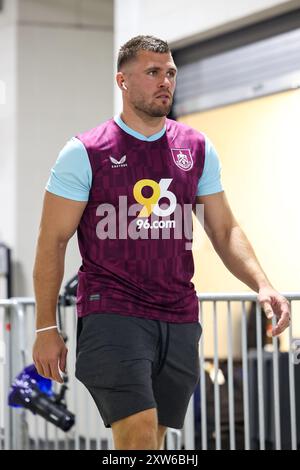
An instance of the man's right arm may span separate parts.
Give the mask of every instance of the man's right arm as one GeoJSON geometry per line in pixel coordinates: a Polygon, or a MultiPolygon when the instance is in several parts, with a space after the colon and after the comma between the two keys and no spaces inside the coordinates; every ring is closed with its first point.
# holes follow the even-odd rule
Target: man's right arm
{"type": "MultiPolygon", "coordinates": [[[[64,272],[64,264],[66,248],[69,240],[75,232],[78,226],[87,202],[68,199],[46,191],[45,194],[42,215],[37,246],[33,277],[36,302],[36,329],[48,327],[56,324],[56,309],[59,292],[64,272]]],[[[39,374],[62,383],[57,366],[64,372],[65,368],[67,350],[62,339],[57,330],[53,329],[37,333],[33,351],[33,358],[39,374]]]]}

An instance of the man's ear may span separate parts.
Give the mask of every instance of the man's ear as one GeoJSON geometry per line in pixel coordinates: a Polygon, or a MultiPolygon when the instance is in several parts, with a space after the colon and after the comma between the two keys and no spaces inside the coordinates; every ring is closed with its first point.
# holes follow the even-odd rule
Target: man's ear
{"type": "Polygon", "coordinates": [[[124,74],[122,72],[118,72],[116,75],[116,80],[119,87],[120,88],[126,90],[127,90],[127,86],[125,80],[124,74]]]}

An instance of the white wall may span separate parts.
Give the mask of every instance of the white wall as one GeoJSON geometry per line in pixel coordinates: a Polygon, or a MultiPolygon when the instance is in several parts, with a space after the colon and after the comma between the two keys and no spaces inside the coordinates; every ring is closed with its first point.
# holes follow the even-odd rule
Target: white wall
{"type": "MultiPolygon", "coordinates": [[[[15,226],[16,215],[15,210],[15,140],[14,138],[15,126],[14,120],[15,116],[15,73],[16,63],[15,44],[16,30],[15,26],[16,20],[16,5],[14,0],[10,1],[0,15],[0,121],[0,242],[4,241],[8,243],[14,242],[15,226]],[[1,91],[4,92],[5,87],[5,96],[2,96],[1,91]]],[[[5,328],[0,328],[0,397],[5,396],[6,391],[4,387],[5,381],[5,376],[6,352],[4,340],[5,332],[5,328]]],[[[0,399],[0,430],[4,425],[6,400],[0,399]]],[[[0,278],[0,297],[5,293],[5,286],[0,278]]],[[[0,326],[4,325],[4,315],[2,310],[0,313],[0,326]]]]}
{"type": "MultiPolygon", "coordinates": [[[[17,129],[16,141],[11,132],[6,137],[1,167],[7,168],[1,177],[5,178],[5,186],[1,186],[2,201],[9,201],[9,206],[2,209],[0,225],[0,233],[5,229],[5,240],[13,247],[15,282],[14,296],[33,295],[32,276],[35,249],[45,184],[59,151],[71,136],[97,125],[113,115],[113,86],[112,81],[113,59],[113,1],[106,0],[19,0],[18,7],[17,44],[10,40],[10,46],[17,59],[17,75],[13,72],[9,78],[9,88],[16,76],[17,99],[12,128],[17,129]],[[8,179],[7,175],[12,165],[11,156],[14,145],[17,147],[16,153],[14,177],[8,179]],[[15,226],[9,232],[6,228],[10,215],[14,214],[15,226]],[[10,194],[15,203],[13,209],[10,194]]],[[[71,241],[66,259],[65,277],[63,283],[75,274],[81,262],[75,236],[71,241]]],[[[5,127],[12,117],[5,116],[5,127]]]]}
{"type": "MultiPolygon", "coordinates": [[[[157,36],[168,41],[172,47],[187,45],[197,40],[206,39],[241,27],[291,10],[300,6],[300,0],[209,0],[163,0],[115,0],[115,11],[114,15],[115,21],[115,57],[120,46],[133,36],[140,34],[149,34],[157,36]]],[[[115,113],[121,109],[121,98],[119,90],[115,86],[115,113]]]]}
{"type": "Polygon", "coordinates": [[[2,95],[0,98],[0,240],[10,244],[15,244],[15,225],[16,221],[15,198],[15,189],[16,185],[15,176],[15,160],[16,156],[15,131],[16,78],[16,4],[15,0],[5,3],[5,8],[0,15],[0,78],[2,95]]]}

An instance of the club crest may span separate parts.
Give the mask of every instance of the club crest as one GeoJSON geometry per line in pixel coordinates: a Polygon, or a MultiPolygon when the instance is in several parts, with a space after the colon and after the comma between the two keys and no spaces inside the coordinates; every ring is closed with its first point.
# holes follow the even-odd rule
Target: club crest
{"type": "Polygon", "coordinates": [[[179,168],[185,171],[186,171],[190,170],[193,166],[193,160],[190,149],[171,149],[172,154],[174,162],[179,168]]]}

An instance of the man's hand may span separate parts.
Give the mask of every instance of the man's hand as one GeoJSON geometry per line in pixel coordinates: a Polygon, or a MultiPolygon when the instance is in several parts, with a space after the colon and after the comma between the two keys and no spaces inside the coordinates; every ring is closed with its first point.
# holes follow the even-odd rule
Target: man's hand
{"type": "Polygon", "coordinates": [[[270,287],[264,287],[259,289],[258,300],[268,319],[270,319],[275,315],[277,319],[277,324],[272,330],[272,336],[277,336],[283,332],[290,324],[290,305],[287,299],[274,289],[270,287]]]}
{"type": "Polygon", "coordinates": [[[63,383],[58,367],[59,367],[62,372],[65,372],[67,354],[68,350],[65,345],[64,341],[60,334],[55,330],[49,330],[38,333],[33,347],[33,359],[38,373],[42,376],[56,381],[60,383],[63,383]]]}

